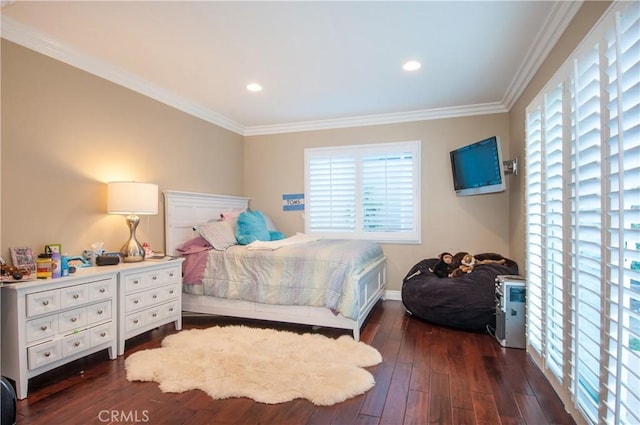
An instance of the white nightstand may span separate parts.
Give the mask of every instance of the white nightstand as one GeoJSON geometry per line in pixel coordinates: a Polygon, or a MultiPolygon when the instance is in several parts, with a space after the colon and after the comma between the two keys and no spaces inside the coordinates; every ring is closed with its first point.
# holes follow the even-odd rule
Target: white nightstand
{"type": "Polygon", "coordinates": [[[2,284],[1,311],[1,355],[1,374],[15,381],[17,397],[22,400],[28,395],[28,379],[72,361],[107,348],[110,359],[116,359],[117,339],[117,269],[95,267],[81,270],[71,276],[59,278],[7,284],[2,284]]]}
{"type": "Polygon", "coordinates": [[[170,260],[148,260],[138,263],[124,263],[114,267],[118,272],[118,355],[124,354],[126,340],[132,337],[167,323],[174,322],[176,330],[181,330],[182,326],[181,306],[182,300],[182,263],[185,259],[179,258],[170,260]]]}

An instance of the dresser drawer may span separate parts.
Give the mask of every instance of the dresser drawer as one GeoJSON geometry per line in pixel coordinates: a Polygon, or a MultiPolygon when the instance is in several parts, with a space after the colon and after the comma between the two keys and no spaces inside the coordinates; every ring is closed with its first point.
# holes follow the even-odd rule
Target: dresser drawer
{"type": "Polygon", "coordinates": [[[139,292],[141,293],[130,294],[125,297],[125,304],[124,309],[126,313],[130,313],[143,308],[148,305],[148,298],[146,292],[139,292]]]}
{"type": "Polygon", "coordinates": [[[112,298],[115,294],[112,293],[114,287],[113,284],[114,279],[107,279],[109,280],[104,280],[93,282],[89,284],[89,299],[92,301],[109,298],[112,298]]]}
{"type": "Polygon", "coordinates": [[[124,327],[125,329],[125,333],[128,333],[139,328],[143,327],[147,322],[147,316],[145,311],[141,311],[143,312],[134,313],[125,317],[124,319],[125,321],[124,327]]]}
{"type": "Polygon", "coordinates": [[[42,318],[30,320],[26,322],[26,343],[28,344],[38,340],[48,338],[54,335],[58,332],[58,314],[54,314],[42,318]]]}
{"type": "Polygon", "coordinates": [[[164,296],[163,294],[163,299],[166,300],[177,298],[180,294],[181,288],[181,284],[182,283],[178,282],[177,283],[163,287],[162,292],[163,290],[164,296]]]}
{"type": "Polygon", "coordinates": [[[181,282],[181,267],[179,266],[172,266],[172,267],[164,269],[163,270],[163,282],[169,283],[174,282],[181,282]]]}
{"type": "Polygon", "coordinates": [[[89,284],[80,285],[72,286],[60,289],[60,302],[61,308],[65,308],[77,306],[87,303],[89,300],[89,284]]]}
{"type": "Polygon", "coordinates": [[[132,274],[124,276],[124,283],[125,291],[128,292],[136,291],[136,290],[144,288],[146,285],[145,273],[135,273],[137,274],[132,274]]]}
{"type": "Polygon", "coordinates": [[[97,346],[103,343],[111,341],[116,336],[112,334],[112,322],[110,322],[105,324],[94,327],[87,330],[90,335],[90,340],[91,346],[97,346]]]}
{"type": "Polygon", "coordinates": [[[90,333],[85,330],[80,332],[65,336],[62,340],[62,355],[66,357],[85,350],[91,347],[90,333]]]}
{"type": "Polygon", "coordinates": [[[145,293],[147,305],[151,306],[160,302],[163,301],[164,297],[165,291],[163,291],[163,287],[154,287],[156,288],[151,288],[145,293]]]}
{"type": "Polygon", "coordinates": [[[162,314],[164,318],[166,318],[180,315],[181,313],[181,308],[179,300],[175,300],[170,302],[162,305],[162,314]]]}
{"type": "Polygon", "coordinates": [[[87,307],[87,319],[89,325],[111,319],[112,317],[112,301],[108,300],[100,303],[91,305],[87,307]]]}
{"type": "Polygon", "coordinates": [[[165,276],[162,270],[152,270],[154,271],[149,271],[147,272],[145,277],[148,285],[154,286],[165,283],[163,281],[164,276],[165,276]]]}
{"type": "Polygon", "coordinates": [[[26,312],[28,317],[36,316],[42,314],[58,311],[60,308],[60,293],[58,289],[53,290],[38,292],[26,295],[26,312]]]}
{"type": "Polygon", "coordinates": [[[49,342],[30,347],[27,349],[28,369],[35,369],[56,361],[62,358],[61,347],[61,341],[59,340],[49,342]]]}
{"type": "Polygon", "coordinates": [[[58,315],[58,321],[59,331],[63,333],[82,328],[86,326],[88,322],[87,319],[87,307],[83,307],[63,312],[58,315]]]}
{"type": "Polygon", "coordinates": [[[146,323],[152,323],[161,319],[164,317],[164,310],[159,306],[157,307],[154,307],[146,311],[145,314],[146,323]]]}

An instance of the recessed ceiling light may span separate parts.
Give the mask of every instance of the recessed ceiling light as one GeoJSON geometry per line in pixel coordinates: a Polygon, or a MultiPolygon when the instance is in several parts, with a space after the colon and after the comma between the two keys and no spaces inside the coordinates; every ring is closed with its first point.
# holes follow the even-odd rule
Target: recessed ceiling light
{"type": "Polygon", "coordinates": [[[246,87],[248,91],[254,92],[258,92],[262,91],[262,87],[260,84],[256,83],[248,83],[246,87]]]}
{"type": "Polygon", "coordinates": [[[407,62],[403,65],[403,69],[406,71],[414,71],[420,69],[422,65],[421,64],[420,62],[413,60],[407,62]]]}

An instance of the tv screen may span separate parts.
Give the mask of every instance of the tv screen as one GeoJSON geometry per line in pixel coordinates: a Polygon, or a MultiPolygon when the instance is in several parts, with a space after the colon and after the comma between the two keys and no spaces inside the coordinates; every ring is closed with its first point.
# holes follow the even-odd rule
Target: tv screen
{"type": "Polygon", "coordinates": [[[454,186],[457,196],[464,196],[498,192],[505,191],[503,163],[502,161],[500,139],[496,136],[488,138],[457,149],[450,152],[450,156],[454,186]]]}

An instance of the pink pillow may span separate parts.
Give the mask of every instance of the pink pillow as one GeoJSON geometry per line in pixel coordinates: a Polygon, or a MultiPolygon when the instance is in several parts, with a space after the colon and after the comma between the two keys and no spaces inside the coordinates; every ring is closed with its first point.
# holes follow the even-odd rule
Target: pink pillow
{"type": "Polygon", "coordinates": [[[237,219],[241,213],[245,212],[247,210],[244,208],[240,208],[229,211],[225,211],[220,214],[222,220],[235,219],[237,219]]]}

